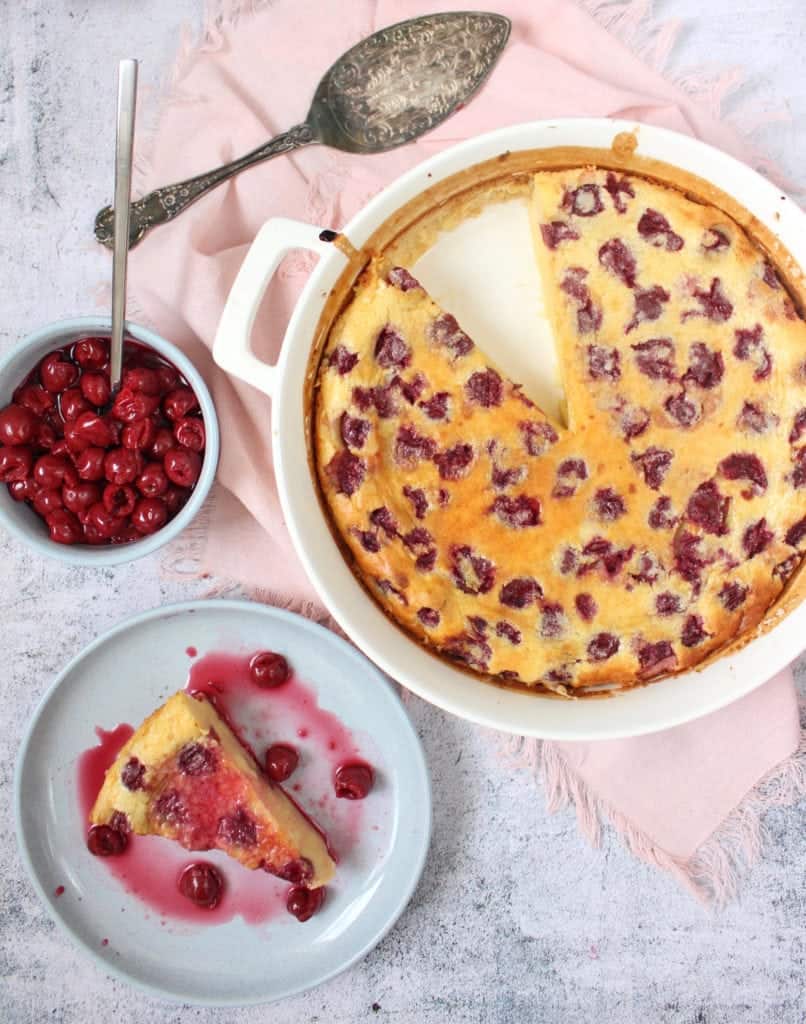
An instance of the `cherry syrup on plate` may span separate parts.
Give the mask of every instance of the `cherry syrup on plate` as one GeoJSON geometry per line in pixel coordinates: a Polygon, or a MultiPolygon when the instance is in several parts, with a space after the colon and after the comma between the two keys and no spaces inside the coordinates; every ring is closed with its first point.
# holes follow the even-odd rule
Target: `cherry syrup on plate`
{"type": "MultiPolygon", "coordinates": [[[[185,689],[190,695],[205,695],[265,771],[278,747],[292,748],[298,763],[286,754],[282,768],[287,774],[284,789],[301,811],[325,832],[334,860],[348,857],[360,838],[363,815],[363,794],[346,800],[338,785],[339,770],[357,765],[366,765],[354,736],[334,714],[318,706],[316,693],[291,671],[281,682],[271,681],[257,686],[251,666],[255,655],[212,652],[193,662],[185,689]]],[[[163,837],[130,835],[124,852],[102,860],[127,891],[138,897],[160,916],[164,925],[168,917],[194,923],[222,923],[239,916],[254,925],[289,911],[304,921],[322,904],[321,893],[314,900],[291,899],[287,884],[261,871],[250,871],[217,850],[195,855],[163,837]],[[221,891],[213,905],[198,905],[188,898],[190,869],[203,861],[215,868],[222,881],[221,891]]],[[[96,727],[99,743],[82,753],[78,766],[79,797],[84,823],[103,783],[105,773],[134,731],[129,724],[121,724],[109,732],[96,727]]],[[[191,647],[186,653],[193,658],[197,651],[191,647]]]]}

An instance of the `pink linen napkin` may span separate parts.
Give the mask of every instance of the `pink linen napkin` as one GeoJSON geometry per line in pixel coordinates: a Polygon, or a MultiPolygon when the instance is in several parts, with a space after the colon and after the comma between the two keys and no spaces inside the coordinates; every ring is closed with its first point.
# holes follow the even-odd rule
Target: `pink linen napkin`
{"type": "MultiPolygon", "coordinates": [[[[222,427],[222,451],[215,499],[174,556],[173,569],[229,577],[269,592],[272,600],[290,605],[320,604],[291,547],[273,481],[267,398],[247,385],[226,376],[214,365],[209,351],[227,293],[257,229],[272,215],[290,216],[338,229],[375,193],[412,165],[463,138],[511,123],[565,115],[626,116],[701,137],[744,160],[759,164],[747,143],[719,115],[719,98],[733,81],[729,75],[715,79],[698,99],[667,80],[601,24],[602,19],[636,39],[645,3],[588,1],[593,16],[571,0],[436,0],[361,0],[323,4],[318,0],[279,0],[244,4],[222,1],[198,45],[183,47],[148,155],[138,152],[134,187],[140,192],[210,169],[302,120],[321,74],[341,52],[382,25],[436,10],[493,8],[513,20],[512,37],[490,80],[469,105],[416,144],[369,158],[312,146],[251,170],[212,193],[171,225],[153,231],[132,253],[130,267],[131,315],[172,339],[192,357],[211,387],[222,427]]],[[[720,837],[736,824],[732,812],[762,778],[774,772],[791,800],[806,790],[801,761],[786,761],[799,745],[798,707],[789,670],[734,705],[701,721],[644,739],[594,744],[517,744],[521,758],[541,767],[553,807],[572,799],[585,832],[594,840],[600,817],[608,819],[623,833],[635,853],[671,871],[700,894],[724,896],[732,892],[733,864],[720,837]]],[[[252,335],[257,355],[274,360],[288,319],[312,263],[308,256],[291,256],[271,284],[252,335]]],[[[750,860],[757,849],[760,797],[744,802],[738,844],[750,860]]],[[[644,31],[650,61],[659,68],[674,40],[672,27],[644,31]]]]}

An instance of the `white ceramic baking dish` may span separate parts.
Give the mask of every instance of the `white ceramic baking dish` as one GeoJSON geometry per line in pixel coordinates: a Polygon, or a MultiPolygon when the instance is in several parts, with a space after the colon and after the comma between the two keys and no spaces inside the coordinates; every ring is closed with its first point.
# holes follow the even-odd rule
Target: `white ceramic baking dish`
{"type": "MultiPolygon", "coordinates": [[[[806,602],[776,626],[740,650],[695,671],[604,699],[569,701],[499,688],[477,679],[423,649],[383,614],[352,574],[328,527],[308,465],[306,442],[307,416],[305,389],[311,347],[326,300],[348,262],[340,249],[319,237],[322,227],[273,218],[261,228],[233,285],[215,339],[214,358],[222,368],[265,392],[272,400],[271,428],[277,481],[286,522],[303,565],[328,609],[353,641],[385,671],[421,697],[450,712],[477,723],[518,734],[568,740],[603,739],[650,733],[705,715],[748,693],[801,653],[806,633],[806,602]],[[314,250],[320,257],[290,318],[280,358],[273,367],[257,359],[250,348],[250,331],[266,286],[285,255],[295,249],[314,250]]],[[[704,143],[663,129],[601,119],[566,119],[513,126],[465,141],[412,169],[375,197],[341,231],[358,250],[393,214],[444,179],[504,153],[569,146],[609,149],[618,132],[633,132],[638,140],[637,155],[665,162],[707,181],[732,196],[778,238],[800,266],[806,266],[806,216],[781,191],[748,167],[704,143]]],[[[436,296],[464,322],[462,313],[437,290],[436,296]]],[[[513,372],[510,359],[503,359],[503,367],[513,372]]]]}

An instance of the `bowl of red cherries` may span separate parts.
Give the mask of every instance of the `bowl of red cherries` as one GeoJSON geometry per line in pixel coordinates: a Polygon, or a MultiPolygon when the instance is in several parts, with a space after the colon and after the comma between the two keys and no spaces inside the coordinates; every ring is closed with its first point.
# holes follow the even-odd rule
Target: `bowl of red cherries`
{"type": "Polygon", "coordinates": [[[109,389],[109,319],[85,318],[54,323],[26,337],[0,361],[0,524],[42,553],[79,565],[114,565],[143,557],[177,536],[199,511],[214,480],[219,450],[219,432],[214,407],[207,386],[193,364],[180,350],[151,331],[127,322],[121,387],[114,396],[109,389]]]}

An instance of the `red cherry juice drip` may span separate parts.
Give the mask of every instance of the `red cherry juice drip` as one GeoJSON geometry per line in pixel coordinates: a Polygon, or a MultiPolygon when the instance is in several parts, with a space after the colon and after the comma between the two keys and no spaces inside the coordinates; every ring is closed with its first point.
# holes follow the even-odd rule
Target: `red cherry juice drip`
{"type": "Polygon", "coordinates": [[[55,888],[54,893],[54,897],[58,898],[62,896],[65,891],[65,887],[62,885],[60,885],[55,888]]]}
{"type": "Polygon", "coordinates": [[[190,658],[194,658],[197,656],[198,652],[197,648],[194,646],[188,646],[186,649],[186,653],[190,658]]]}
{"type": "Polygon", "coordinates": [[[80,757],[78,763],[78,781],[80,806],[85,825],[88,825],[89,814],[101,788],[107,770],[117,757],[121,749],[134,733],[132,726],[122,722],[114,730],[106,731],[98,726],[95,730],[99,741],[97,745],[86,750],[80,757]]]}
{"type": "MultiPolygon", "coordinates": [[[[270,709],[282,709],[295,715],[297,719],[296,734],[301,738],[311,738],[318,748],[317,755],[322,754],[336,767],[342,760],[355,758],[357,751],[356,743],[351,733],[336,716],[318,706],[316,693],[293,673],[288,682],[270,690],[260,689],[253,683],[249,670],[249,663],[255,651],[245,655],[235,655],[223,652],[210,652],[192,665],[185,689],[189,694],[204,693],[232,728],[233,719],[237,721],[238,704],[245,699],[253,703],[258,700],[270,709]]],[[[243,740],[241,732],[235,727],[234,732],[243,740]]]]}

